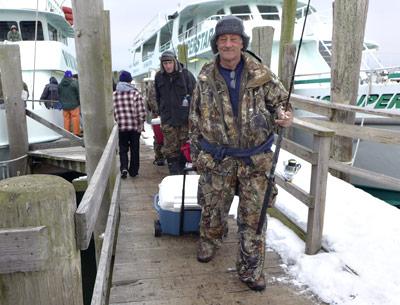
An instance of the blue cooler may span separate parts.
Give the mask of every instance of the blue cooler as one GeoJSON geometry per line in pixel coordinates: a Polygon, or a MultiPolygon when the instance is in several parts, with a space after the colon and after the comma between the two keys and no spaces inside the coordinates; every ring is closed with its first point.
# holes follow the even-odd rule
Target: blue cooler
{"type": "Polygon", "coordinates": [[[197,203],[197,191],[199,175],[186,175],[186,171],[184,175],[178,175],[168,176],[163,179],[159,186],[159,193],[154,198],[154,207],[158,213],[159,219],[155,221],[154,225],[155,231],[155,236],[158,237],[162,234],[166,234],[178,236],[184,233],[198,233],[201,214],[201,208],[197,203]],[[184,198],[184,204],[182,207],[182,198],[184,198]]]}

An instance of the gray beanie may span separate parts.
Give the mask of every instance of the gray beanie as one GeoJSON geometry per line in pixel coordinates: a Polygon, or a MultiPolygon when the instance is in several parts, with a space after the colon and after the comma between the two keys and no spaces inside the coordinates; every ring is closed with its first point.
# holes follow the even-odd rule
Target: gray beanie
{"type": "Polygon", "coordinates": [[[218,36],[225,34],[236,34],[241,36],[243,41],[243,49],[241,50],[246,50],[248,46],[249,42],[249,36],[245,32],[243,23],[241,19],[235,16],[230,15],[224,17],[218,21],[216,25],[214,34],[210,42],[212,50],[215,55],[218,51],[216,43],[218,36]]]}
{"type": "Polygon", "coordinates": [[[161,63],[163,61],[177,60],[176,59],[176,55],[174,54],[175,53],[169,50],[167,50],[163,52],[160,58],[161,63]]]}

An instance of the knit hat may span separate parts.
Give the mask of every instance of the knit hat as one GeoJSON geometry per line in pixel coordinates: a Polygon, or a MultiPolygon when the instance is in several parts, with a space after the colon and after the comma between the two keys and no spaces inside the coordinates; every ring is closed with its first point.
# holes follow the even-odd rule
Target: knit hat
{"type": "Polygon", "coordinates": [[[120,82],[124,82],[131,83],[133,79],[132,78],[131,74],[127,71],[122,70],[120,73],[119,78],[119,80],[120,82]]]}
{"type": "Polygon", "coordinates": [[[67,78],[72,78],[72,72],[70,70],[66,70],[64,74],[64,77],[67,78]]]}
{"type": "Polygon", "coordinates": [[[160,58],[159,58],[161,63],[160,65],[160,69],[163,74],[165,72],[162,63],[164,61],[173,61],[175,65],[174,70],[177,71],[181,71],[181,66],[178,61],[176,56],[175,53],[169,50],[167,50],[163,52],[160,58]]]}
{"type": "Polygon", "coordinates": [[[236,34],[241,36],[243,41],[243,49],[241,50],[246,50],[248,46],[249,42],[249,36],[245,32],[243,23],[241,19],[235,16],[230,15],[224,17],[218,21],[216,25],[214,34],[210,42],[212,50],[214,54],[218,53],[217,45],[216,44],[218,36],[225,34],[236,34]]]}
{"type": "Polygon", "coordinates": [[[16,25],[11,25],[10,29],[12,30],[13,29],[17,29],[16,25]]]}

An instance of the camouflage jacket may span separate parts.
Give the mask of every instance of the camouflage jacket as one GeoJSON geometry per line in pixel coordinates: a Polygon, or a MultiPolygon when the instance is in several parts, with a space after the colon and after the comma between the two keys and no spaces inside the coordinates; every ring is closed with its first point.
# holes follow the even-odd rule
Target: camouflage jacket
{"type": "Polygon", "coordinates": [[[146,84],[145,95],[146,106],[148,110],[151,114],[159,116],[158,115],[158,105],[157,105],[155,89],[154,81],[150,81],[146,84]]]}
{"type": "Polygon", "coordinates": [[[195,90],[189,118],[190,137],[192,145],[191,150],[192,158],[195,162],[201,148],[198,140],[203,138],[212,144],[235,148],[252,148],[265,142],[269,136],[273,134],[275,127],[276,110],[287,100],[287,92],[276,76],[265,66],[260,63],[253,57],[243,52],[244,65],[241,80],[239,99],[239,110],[237,118],[233,114],[227,86],[216,65],[217,60],[204,65],[198,77],[198,81],[195,90]]]}

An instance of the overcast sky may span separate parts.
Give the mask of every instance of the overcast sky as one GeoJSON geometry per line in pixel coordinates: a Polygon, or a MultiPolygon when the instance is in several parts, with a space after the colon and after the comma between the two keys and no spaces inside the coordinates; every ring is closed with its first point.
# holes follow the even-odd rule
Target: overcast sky
{"type": "MultiPolygon", "coordinates": [[[[159,13],[169,15],[176,11],[180,2],[181,6],[194,1],[188,0],[148,0],[144,1],[120,0],[104,0],[104,5],[105,9],[110,10],[111,22],[112,52],[113,70],[128,69],[132,59],[129,50],[135,37],[143,28],[147,24],[159,13]]],[[[396,0],[370,0],[365,38],[379,44],[380,48],[380,57],[385,66],[400,66],[400,54],[398,36],[398,13],[400,10],[400,1],[396,0]]],[[[331,0],[311,0],[311,4],[319,11],[331,15],[331,0]]]]}

